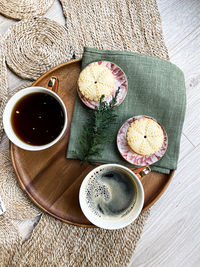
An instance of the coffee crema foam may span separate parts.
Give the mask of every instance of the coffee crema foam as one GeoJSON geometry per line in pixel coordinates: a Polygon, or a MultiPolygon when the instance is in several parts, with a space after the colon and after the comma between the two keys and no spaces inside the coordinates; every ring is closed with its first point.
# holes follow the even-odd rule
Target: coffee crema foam
{"type": "Polygon", "coordinates": [[[136,186],[131,176],[127,172],[120,169],[114,168],[108,168],[104,169],[102,168],[93,174],[90,178],[86,187],[85,191],[86,197],[86,201],[89,207],[94,214],[99,217],[107,219],[111,219],[122,217],[129,213],[135,203],[137,193],[136,186]]]}

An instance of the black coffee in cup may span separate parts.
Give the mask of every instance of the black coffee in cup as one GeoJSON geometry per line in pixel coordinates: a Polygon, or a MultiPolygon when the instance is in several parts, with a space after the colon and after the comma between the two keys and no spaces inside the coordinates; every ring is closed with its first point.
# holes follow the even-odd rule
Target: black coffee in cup
{"type": "Polygon", "coordinates": [[[108,168],[102,168],[99,172],[99,170],[90,177],[88,184],[86,187],[86,200],[90,209],[91,209],[94,214],[100,217],[110,218],[114,219],[115,217],[117,218],[125,216],[133,207],[135,203],[136,199],[137,191],[135,183],[132,178],[130,174],[124,170],[112,167],[108,168]]]}
{"type": "Polygon", "coordinates": [[[36,92],[24,96],[16,103],[12,111],[11,118],[11,124],[14,131],[18,138],[24,142],[28,144],[38,146],[47,144],[51,142],[57,138],[61,132],[64,126],[65,120],[65,116],[62,108],[59,102],[52,96],[46,93],[40,92],[36,92]]]}

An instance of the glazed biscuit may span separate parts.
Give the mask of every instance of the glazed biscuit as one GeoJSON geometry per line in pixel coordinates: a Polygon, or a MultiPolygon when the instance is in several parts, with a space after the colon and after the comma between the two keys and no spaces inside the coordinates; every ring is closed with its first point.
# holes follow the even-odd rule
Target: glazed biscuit
{"type": "Polygon", "coordinates": [[[85,68],[83,70],[80,74],[78,81],[78,86],[80,91],[84,97],[90,100],[95,101],[99,101],[101,96],[104,94],[105,98],[111,94],[114,88],[114,77],[112,73],[106,66],[100,65],[90,65],[92,66],[88,66],[85,68]]]}
{"type": "Polygon", "coordinates": [[[164,140],[164,136],[163,131],[161,127],[158,123],[151,119],[147,118],[140,118],[142,119],[135,120],[128,128],[126,136],[128,144],[132,150],[136,153],[144,156],[148,156],[153,154],[160,150],[163,144],[164,140]]]}

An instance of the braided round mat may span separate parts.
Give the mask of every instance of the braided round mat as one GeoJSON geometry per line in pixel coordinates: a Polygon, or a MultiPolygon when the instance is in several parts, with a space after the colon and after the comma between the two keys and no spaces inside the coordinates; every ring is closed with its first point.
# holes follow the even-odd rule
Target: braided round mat
{"type": "Polygon", "coordinates": [[[18,248],[22,245],[22,241],[19,233],[16,226],[14,226],[13,222],[9,219],[7,215],[6,214],[1,216],[0,217],[0,266],[4,267],[7,266],[13,266],[12,264],[14,255],[15,255],[18,250],[18,248]]]}
{"type": "Polygon", "coordinates": [[[40,15],[44,14],[52,5],[54,1],[55,0],[25,0],[27,1],[21,0],[1,0],[0,3],[0,13],[1,13],[6,16],[9,17],[16,19],[21,19],[26,18],[31,16],[40,15]]]}
{"type": "Polygon", "coordinates": [[[6,60],[8,65],[15,73],[21,77],[35,80],[51,68],[70,59],[69,50],[68,39],[68,35],[66,29],[61,25],[56,22],[44,17],[32,17],[34,18],[25,19],[11,26],[8,31],[5,37],[6,51],[6,60]]]}
{"type": "Polygon", "coordinates": [[[3,38],[0,34],[0,139],[1,141],[2,133],[2,129],[3,125],[2,121],[3,117],[3,111],[7,101],[8,95],[8,86],[7,75],[7,71],[5,62],[5,58],[4,51],[5,49],[3,41],[5,40],[3,38]]]}
{"type": "Polygon", "coordinates": [[[41,212],[26,196],[18,184],[17,180],[10,161],[9,153],[8,151],[4,151],[0,153],[0,195],[6,207],[6,215],[11,219],[16,219],[21,220],[33,217],[39,215],[41,212]]]}

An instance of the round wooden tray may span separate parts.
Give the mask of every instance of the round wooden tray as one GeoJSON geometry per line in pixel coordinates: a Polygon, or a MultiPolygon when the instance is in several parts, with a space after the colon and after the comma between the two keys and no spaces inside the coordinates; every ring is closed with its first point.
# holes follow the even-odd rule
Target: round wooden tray
{"type": "MultiPolygon", "coordinates": [[[[48,82],[52,76],[56,76],[59,80],[58,94],[63,100],[66,105],[68,116],[68,126],[65,134],[59,142],[50,148],[42,151],[33,152],[21,149],[11,143],[10,147],[11,159],[18,181],[21,187],[35,204],[44,211],[56,218],[64,222],[80,226],[90,227],[94,227],[86,218],[81,211],[78,198],[80,185],[82,181],[87,174],[94,166],[88,164],[80,165],[79,160],[74,160],[66,159],[66,153],[74,104],[77,93],[77,81],[81,68],[81,61],[79,58],[60,65],[50,70],[33,83],[34,86],[38,86],[47,87],[48,82]]],[[[173,176],[173,171],[168,175],[152,172],[142,178],[142,182],[145,194],[144,210],[153,205],[164,192],[173,176]]]]}

